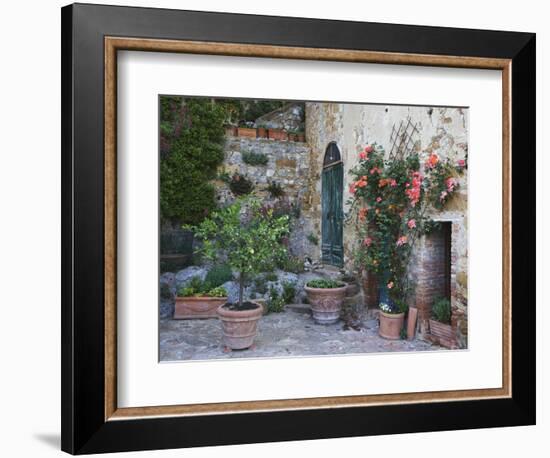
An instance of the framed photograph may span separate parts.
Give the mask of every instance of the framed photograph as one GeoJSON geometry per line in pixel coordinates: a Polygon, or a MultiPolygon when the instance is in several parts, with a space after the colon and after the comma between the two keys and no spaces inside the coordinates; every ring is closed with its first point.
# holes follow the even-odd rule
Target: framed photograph
{"type": "Polygon", "coordinates": [[[535,34],[525,33],[76,4],[62,8],[62,450],[77,454],[535,424],[535,34]]]}

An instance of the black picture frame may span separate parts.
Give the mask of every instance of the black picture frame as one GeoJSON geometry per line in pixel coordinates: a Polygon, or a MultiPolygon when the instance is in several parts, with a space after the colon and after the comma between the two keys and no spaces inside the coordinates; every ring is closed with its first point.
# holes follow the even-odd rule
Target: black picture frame
{"type": "Polygon", "coordinates": [[[295,440],[526,425],[535,424],[535,303],[535,106],[535,34],[525,33],[310,19],[79,4],[62,7],[62,402],[62,450],[77,454],[295,440]],[[182,416],[106,421],[104,407],[105,392],[104,251],[104,36],[128,37],[375,51],[382,52],[511,59],[512,225],[512,394],[510,398],[452,402],[439,402],[213,415],[182,416]]]}

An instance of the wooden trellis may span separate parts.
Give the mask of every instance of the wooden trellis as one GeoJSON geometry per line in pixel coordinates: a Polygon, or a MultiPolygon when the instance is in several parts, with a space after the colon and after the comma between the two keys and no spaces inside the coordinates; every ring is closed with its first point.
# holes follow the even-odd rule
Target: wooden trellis
{"type": "Polygon", "coordinates": [[[390,159],[402,158],[413,150],[415,146],[415,141],[419,134],[419,124],[412,122],[410,117],[408,117],[404,120],[400,120],[398,127],[396,123],[392,126],[392,130],[390,136],[390,151],[389,155],[390,159]]]}

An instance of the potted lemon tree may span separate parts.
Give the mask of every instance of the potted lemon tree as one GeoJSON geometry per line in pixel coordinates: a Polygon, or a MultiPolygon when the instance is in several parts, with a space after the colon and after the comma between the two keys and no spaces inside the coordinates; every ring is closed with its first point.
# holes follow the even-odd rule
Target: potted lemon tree
{"type": "Polygon", "coordinates": [[[246,349],[252,346],[257,330],[257,323],[263,312],[263,307],[258,303],[243,300],[245,282],[252,280],[255,275],[269,268],[286,254],[286,248],[282,242],[289,230],[288,215],[274,217],[273,210],[262,211],[260,200],[252,197],[237,199],[233,204],[215,212],[194,229],[195,235],[202,243],[201,252],[207,259],[216,260],[224,257],[228,265],[238,273],[239,294],[236,303],[227,302],[217,308],[217,313],[222,322],[224,346],[232,350],[246,349]]]}

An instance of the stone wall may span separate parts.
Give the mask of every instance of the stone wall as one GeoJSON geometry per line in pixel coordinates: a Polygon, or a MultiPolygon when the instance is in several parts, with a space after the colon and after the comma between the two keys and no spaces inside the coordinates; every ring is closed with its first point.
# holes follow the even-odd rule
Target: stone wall
{"type": "MultiPolygon", "coordinates": [[[[311,231],[310,219],[302,217],[302,211],[308,195],[306,184],[309,176],[310,148],[306,143],[273,140],[260,138],[252,139],[240,137],[226,137],[225,152],[225,159],[220,171],[232,175],[236,173],[244,175],[255,184],[254,194],[269,204],[273,204],[278,200],[282,200],[299,206],[301,216],[292,220],[292,235],[290,241],[290,250],[293,255],[301,257],[308,256],[312,247],[312,243],[308,241],[307,236],[311,231]],[[243,161],[242,156],[246,152],[266,154],[269,162],[265,165],[249,165],[243,161]],[[266,188],[271,181],[278,184],[284,189],[284,196],[278,199],[272,198],[266,188]]],[[[227,184],[219,180],[215,182],[218,200],[222,205],[233,201],[234,197],[227,184]]]]}

